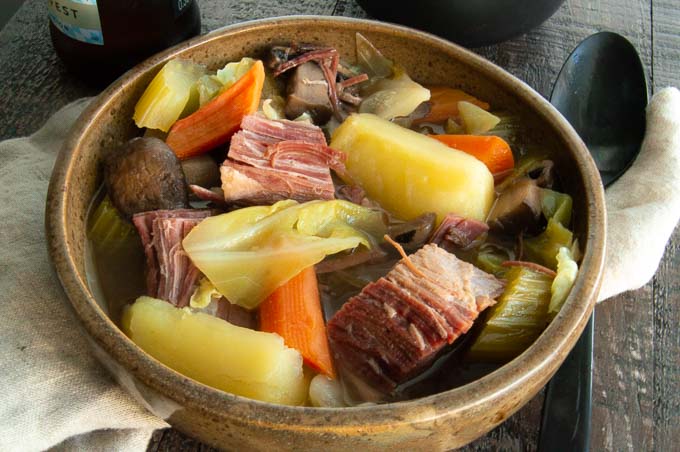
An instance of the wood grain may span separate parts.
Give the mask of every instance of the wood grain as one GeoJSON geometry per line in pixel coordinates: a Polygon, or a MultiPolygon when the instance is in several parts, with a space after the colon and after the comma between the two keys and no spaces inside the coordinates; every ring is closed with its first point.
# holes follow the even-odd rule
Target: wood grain
{"type": "MultiPolygon", "coordinates": [[[[639,290],[622,295],[597,307],[592,450],[677,450],[680,437],[680,246],[680,230],[675,231],[654,281],[639,290]]],[[[524,80],[547,98],[564,59],[582,39],[597,31],[608,30],[623,34],[637,47],[650,78],[650,90],[655,91],[669,85],[680,86],[680,3],[676,0],[569,0],[546,23],[529,33],[504,43],[473,50],[524,80]]],[[[45,0],[28,0],[0,34],[0,127],[0,139],[30,134],[43,124],[48,117],[63,105],[79,97],[96,94],[96,90],[73,78],[55,56],[49,39],[45,0]]],[[[315,14],[368,17],[354,0],[200,0],[204,32],[244,20],[291,14],[315,14]]],[[[542,392],[505,423],[463,449],[467,451],[496,450],[536,450],[542,404],[542,392]]],[[[149,447],[150,451],[207,451],[214,450],[172,429],[155,432],[149,447]]]]}

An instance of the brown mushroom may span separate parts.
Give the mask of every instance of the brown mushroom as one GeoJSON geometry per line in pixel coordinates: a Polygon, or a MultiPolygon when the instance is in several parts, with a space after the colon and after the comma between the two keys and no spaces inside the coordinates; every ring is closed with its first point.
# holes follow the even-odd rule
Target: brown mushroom
{"type": "Polygon", "coordinates": [[[313,118],[316,124],[321,124],[327,122],[331,117],[333,110],[328,93],[328,84],[321,69],[317,63],[313,61],[309,61],[295,68],[293,75],[288,81],[287,90],[288,95],[286,100],[285,113],[289,119],[294,119],[307,111],[313,118]]]}
{"type": "Polygon", "coordinates": [[[188,207],[188,189],[180,162],[171,149],[161,139],[149,137],[138,137],[129,141],[121,148],[111,152],[106,156],[104,168],[104,179],[110,199],[116,208],[124,215],[129,218],[136,213],[162,209],[176,209],[188,207]]]}
{"type": "Polygon", "coordinates": [[[524,231],[534,231],[538,229],[541,213],[541,190],[537,185],[535,180],[528,178],[521,178],[502,192],[496,201],[489,214],[487,222],[492,231],[514,234],[524,231]]]}

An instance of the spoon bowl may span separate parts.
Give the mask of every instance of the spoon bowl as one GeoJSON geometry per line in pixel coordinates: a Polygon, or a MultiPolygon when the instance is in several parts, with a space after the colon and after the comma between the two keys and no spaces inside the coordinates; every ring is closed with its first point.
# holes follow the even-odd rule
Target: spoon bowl
{"type": "Polygon", "coordinates": [[[637,156],[645,131],[645,109],[648,98],[648,90],[643,66],[635,47],[622,36],[611,32],[601,32],[591,36],[578,45],[570,55],[559,73],[551,95],[551,102],[571,124],[585,142],[595,161],[605,187],[611,184],[627,170],[637,156]]]}

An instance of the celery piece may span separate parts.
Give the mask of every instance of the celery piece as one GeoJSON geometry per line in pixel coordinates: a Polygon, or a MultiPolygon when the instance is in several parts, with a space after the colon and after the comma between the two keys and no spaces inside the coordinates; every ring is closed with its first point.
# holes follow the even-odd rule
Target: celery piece
{"type": "Polygon", "coordinates": [[[557,221],[564,227],[568,227],[571,219],[573,201],[570,195],[547,189],[541,189],[542,197],[542,211],[545,218],[549,220],[551,218],[557,221]]]}
{"type": "Polygon", "coordinates": [[[506,274],[508,285],[495,306],[491,308],[485,323],[469,350],[468,358],[477,361],[485,361],[502,362],[507,361],[519,355],[537,338],[546,326],[548,319],[547,315],[551,296],[551,286],[554,279],[546,274],[523,267],[513,267],[506,274]]]}
{"type": "Polygon", "coordinates": [[[572,232],[566,228],[558,221],[551,217],[546,228],[539,236],[528,238],[524,240],[524,249],[528,260],[539,263],[554,270],[557,270],[557,255],[560,248],[565,247],[570,248],[572,244],[573,236],[572,232]]]}
{"type": "Polygon", "coordinates": [[[489,273],[491,273],[498,277],[502,277],[508,270],[508,268],[502,266],[503,262],[514,260],[514,253],[504,248],[490,243],[486,243],[481,245],[476,260],[476,266],[489,273]]]}
{"type": "Polygon", "coordinates": [[[526,134],[520,117],[507,112],[493,112],[500,120],[498,124],[492,129],[485,133],[485,134],[497,136],[503,139],[514,147],[521,138],[526,134]]]}
{"type": "Polygon", "coordinates": [[[554,280],[551,287],[551,298],[548,310],[548,314],[551,320],[558,313],[567,297],[575,281],[578,270],[578,265],[572,255],[571,251],[565,247],[561,247],[557,255],[557,275],[554,280]]]}
{"type": "Polygon", "coordinates": [[[133,118],[137,126],[160,130],[167,132],[184,111],[190,99],[194,83],[205,73],[206,69],[202,66],[185,60],[173,59],[164,65],[148,86],[136,105],[133,118]]]}
{"type": "Polygon", "coordinates": [[[89,227],[87,235],[90,240],[99,252],[109,253],[113,253],[128,245],[135,236],[136,231],[133,225],[125,221],[120,215],[107,196],[100,203],[90,217],[89,227]]]}

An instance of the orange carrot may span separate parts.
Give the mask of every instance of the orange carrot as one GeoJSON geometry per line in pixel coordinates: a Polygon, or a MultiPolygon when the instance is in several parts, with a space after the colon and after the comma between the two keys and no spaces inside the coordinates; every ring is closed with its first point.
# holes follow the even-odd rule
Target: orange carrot
{"type": "Polygon", "coordinates": [[[430,111],[425,117],[415,120],[414,124],[426,122],[433,123],[441,123],[452,117],[459,117],[458,106],[458,102],[465,101],[472,103],[485,110],[489,109],[490,105],[466,93],[462,90],[439,86],[429,87],[431,96],[429,101],[431,106],[430,111]]]}
{"type": "Polygon", "coordinates": [[[307,365],[331,378],[335,378],[320,301],[316,275],[314,267],[309,267],[275,290],[259,307],[260,329],[266,332],[273,332],[282,336],[286,345],[299,351],[307,365]]]}
{"type": "Polygon", "coordinates": [[[195,112],[185,118],[178,121],[173,125],[166,139],[168,145],[180,159],[196,156],[227,142],[239,128],[243,117],[257,111],[265,77],[264,67],[261,61],[256,61],[250,70],[239,79],[236,83],[195,112]]]}
{"type": "Polygon", "coordinates": [[[499,137],[495,136],[455,135],[429,135],[432,137],[452,148],[458,149],[475,157],[484,163],[488,168],[492,174],[497,174],[510,169],[514,168],[514,160],[511,148],[506,141],[499,137]]]}

